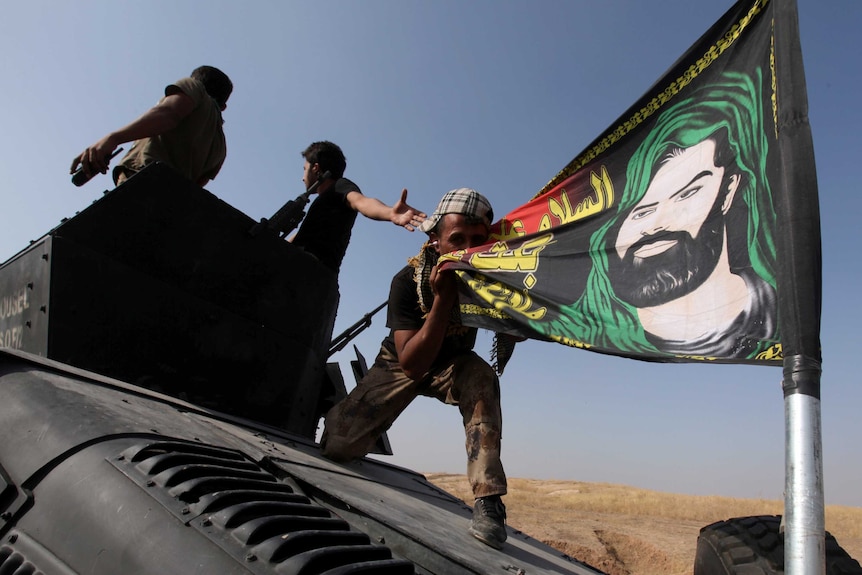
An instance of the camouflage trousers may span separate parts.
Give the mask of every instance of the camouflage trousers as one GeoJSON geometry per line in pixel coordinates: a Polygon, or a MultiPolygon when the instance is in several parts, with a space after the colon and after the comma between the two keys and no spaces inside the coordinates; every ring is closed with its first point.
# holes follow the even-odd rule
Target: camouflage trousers
{"type": "Polygon", "coordinates": [[[458,355],[449,363],[433,369],[419,381],[407,378],[393,354],[382,348],[371,369],[346,398],[333,407],[325,416],[325,428],[321,442],[325,456],[336,461],[346,461],[366,455],[372,448],[378,437],[387,430],[408,405],[419,395],[434,397],[448,404],[457,405],[461,412],[466,435],[467,473],[474,497],[505,494],[507,489],[506,478],[500,458],[501,431],[502,421],[499,380],[491,367],[474,352],[458,355]]]}

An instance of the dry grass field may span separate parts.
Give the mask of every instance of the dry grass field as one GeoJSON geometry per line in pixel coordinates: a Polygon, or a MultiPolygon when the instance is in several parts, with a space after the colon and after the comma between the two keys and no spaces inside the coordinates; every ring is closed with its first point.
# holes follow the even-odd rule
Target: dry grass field
{"type": "MultiPolygon", "coordinates": [[[[509,495],[504,498],[510,526],[610,575],[690,575],[693,569],[697,536],[702,526],[733,517],[759,515],[779,515],[783,513],[783,503],[779,501],[705,496],[675,495],[618,485],[569,481],[547,481],[509,478],[509,495]]],[[[826,528],[852,557],[862,562],[862,508],[827,506],[826,511],[826,528]]],[[[473,500],[464,475],[429,473],[425,476],[434,484],[471,505],[473,500]]]]}

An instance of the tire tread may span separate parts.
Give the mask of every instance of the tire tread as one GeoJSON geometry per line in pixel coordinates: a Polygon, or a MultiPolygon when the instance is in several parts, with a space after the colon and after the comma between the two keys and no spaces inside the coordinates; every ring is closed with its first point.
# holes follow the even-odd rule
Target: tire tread
{"type": "MultiPolygon", "coordinates": [[[[784,553],[783,534],[779,533],[781,516],[775,515],[756,516],[732,518],[714,523],[702,528],[698,537],[694,570],[694,575],[780,575],[784,573],[784,553]]],[[[831,534],[826,532],[825,544],[826,566],[826,575],[862,575],[862,566],[845,551],[831,534]]]]}

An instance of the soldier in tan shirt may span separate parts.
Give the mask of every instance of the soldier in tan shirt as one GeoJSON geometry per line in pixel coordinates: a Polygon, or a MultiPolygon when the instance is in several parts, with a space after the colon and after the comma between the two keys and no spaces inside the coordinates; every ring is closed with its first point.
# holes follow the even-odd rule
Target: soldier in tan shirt
{"type": "Polygon", "coordinates": [[[88,176],[107,172],[109,157],[121,143],[135,141],[130,150],[112,172],[114,181],[117,186],[155,160],[163,162],[194,183],[203,186],[217,175],[226,157],[226,144],[222,126],[222,115],[233,88],[231,81],[222,71],[210,66],[201,66],[193,71],[190,78],[184,78],[166,87],[164,96],[159,103],[130,124],[107,135],[75,157],[70,171],[75,172],[80,166],[88,176]]]}

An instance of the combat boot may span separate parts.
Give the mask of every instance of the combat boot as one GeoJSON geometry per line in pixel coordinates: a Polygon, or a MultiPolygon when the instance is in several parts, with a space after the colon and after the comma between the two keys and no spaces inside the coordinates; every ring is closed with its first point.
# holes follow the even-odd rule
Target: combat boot
{"type": "Polygon", "coordinates": [[[499,495],[476,498],[474,506],[472,522],[469,530],[470,534],[484,543],[496,549],[501,549],[507,538],[507,534],[505,526],[506,511],[499,495]]]}

